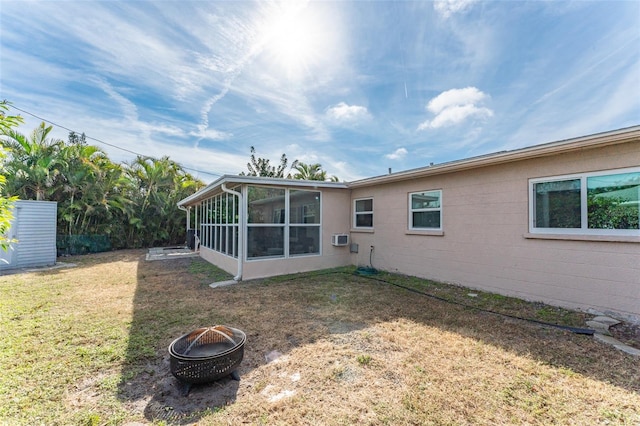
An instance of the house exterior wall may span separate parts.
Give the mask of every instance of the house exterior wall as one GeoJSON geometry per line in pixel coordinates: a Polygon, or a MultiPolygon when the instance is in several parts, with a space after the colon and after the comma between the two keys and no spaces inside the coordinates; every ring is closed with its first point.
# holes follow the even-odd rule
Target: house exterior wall
{"type": "Polygon", "coordinates": [[[528,196],[528,179],[640,166],[640,142],[636,141],[623,144],[582,150],[575,152],[525,160],[392,183],[353,188],[350,200],[367,197],[374,198],[374,232],[362,232],[352,229],[351,241],[360,245],[359,253],[351,255],[353,264],[360,266],[369,265],[370,249],[373,245],[372,266],[379,269],[431,279],[570,308],[593,309],[640,321],[640,240],[632,238],[625,242],[602,241],[595,237],[583,241],[535,238],[528,234],[529,201],[528,196]],[[418,235],[408,232],[408,194],[412,192],[442,189],[442,235],[418,235]]]}
{"type": "Polygon", "coordinates": [[[18,240],[8,252],[1,252],[0,257],[5,261],[0,261],[0,269],[7,269],[53,265],[56,263],[56,222],[57,202],[18,200],[14,205],[13,214],[14,218],[8,233],[9,238],[18,240]]]}
{"type": "Polygon", "coordinates": [[[234,276],[236,276],[238,269],[238,260],[230,256],[225,255],[206,247],[200,246],[200,257],[234,276]]]}

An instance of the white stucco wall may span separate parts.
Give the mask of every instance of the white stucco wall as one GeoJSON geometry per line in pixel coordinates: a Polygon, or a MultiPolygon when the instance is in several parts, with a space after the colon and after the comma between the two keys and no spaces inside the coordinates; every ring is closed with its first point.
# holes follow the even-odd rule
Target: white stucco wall
{"type": "Polygon", "coordinates": [[[627,242],[553,240],[528,238],[528,179],[532,178],[640,166],[640,140],[630,143],[551,156],[389,184],[357,188],[352,191],[351,199],[374,196],[374,233],[352,232],[351,239],[360,246],[360,252],[351,256],[355,265],[369,265],[369,247],[374,245],[373,264],[375,268],[447,282],[570,308],[592,309],[640,320],[640,239],[627,242]],[[443,189],[443,236],[408,235],[408,193],[433,189],[443,189]]]}

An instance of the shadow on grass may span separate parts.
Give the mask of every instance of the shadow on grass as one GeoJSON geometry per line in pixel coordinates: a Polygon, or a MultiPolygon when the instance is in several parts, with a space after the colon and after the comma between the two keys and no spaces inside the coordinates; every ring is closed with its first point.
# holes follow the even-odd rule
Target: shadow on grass
{"type": "Polygon", "coordinates": [[[191,422],[235,402],[241,382],[225,379],[210,384],[194,386],[187,397],[182,395],[180,385],[170,373],[168,347],[172,340],[199,327],[223,324],[242,329],[247,335],[244,359],[239,369],[240,377],[266,364],[270,358],[336,334],[342,334],[367,328],[383,322],[405,319],[486,343],[524,357],[533,358],[544,364],[562,368],[635,392],[640,391],[640,377],[636,360],[598,343],[591,337],[505,318],[433,299],[340,270],[322,274],[311,274],[254,281],[216,289],[208,287],[209,283],[226,278],[199,258],[179,259],[160,262],[146,262],[141,258],[138,265],[134,307],[125,364],[119,389],[119,397],[150,420],[164,420],[171,423],[191,422]]]}

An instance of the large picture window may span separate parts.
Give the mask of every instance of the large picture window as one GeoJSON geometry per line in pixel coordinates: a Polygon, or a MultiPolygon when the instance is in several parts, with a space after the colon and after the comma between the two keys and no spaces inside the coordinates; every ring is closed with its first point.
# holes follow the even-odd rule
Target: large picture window
{"type": "Polygon", "coordinates": [[[368,229],[373,228],[373,198],[366,198],[364,199],[356,199],[354,202],[354,228],[366,228],[368,229]]]}
{"type": "Polygon", "coordinates": [[[640,168],[609,171],[530,180],[530,233],[561,233],[595,235],[640,235],[640,168]]]}
{"type": "Polygon", "coordinates": [[[442,230],[442,190],[431,190],[422,192],[410,193],[409,200],[409,229],[414,230],[442,230]]]}
{"type": "Polygon", "coordinates": [[[253,186],[249,186],[247,193],[247,255],[248,259],[287,257],[302,255],[320,254],[321,204],[321,195],[320,191],[292,190],[281,188],[272,188],[253,186]]]}

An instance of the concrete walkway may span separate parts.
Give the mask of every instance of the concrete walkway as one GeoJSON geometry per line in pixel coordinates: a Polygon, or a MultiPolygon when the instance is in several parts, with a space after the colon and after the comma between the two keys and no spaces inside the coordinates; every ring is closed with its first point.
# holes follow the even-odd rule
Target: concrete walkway
{"type": "Polygon", "coordinates": [[[160,247],[158,248],[150,248],[146,256],[146,260],[149,261],[167,260],[172,259],[190,257],[199,257],[199,252],[194,251],[186,247],[160,247]]]}
{"type": "Polygon", "coordinates": [[[640,357],[640,350],[625,344],[612,337],[609,331],[609,328],[620,323],[620,321],[604,316],[598,316],[586,322],[587,326],[588,326],[595,330],[594,337],[597,341],[614,346],[617,349],[636,357],[640,357]]]}

